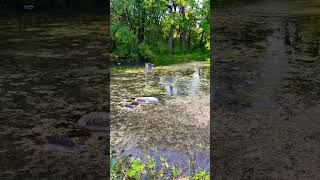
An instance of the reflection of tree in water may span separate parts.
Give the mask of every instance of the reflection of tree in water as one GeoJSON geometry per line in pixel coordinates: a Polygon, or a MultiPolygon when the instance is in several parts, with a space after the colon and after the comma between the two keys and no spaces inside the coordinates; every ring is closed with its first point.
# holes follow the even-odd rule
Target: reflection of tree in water
{"type": "Polygon", "coordinates": [[[190,87],[189,95],[193,95],[197,92],[198,92],[200,85],[200,84],[202,77],[203,73],[203,69],[202,69],[198,67],[199,68],[195,68],[195,72],[193,73],[191,82],[190,87]]]}
{"type": "Polygon", "coordinates": [[[290,50],[293,51],[294,51],[294,44],[296,40],[296,27],[294,23],[290,22],[286,22],[285,25],[285,41],[286,45],[289,45],[290,46],[290,50]]]}
{"type": "Polygon", "coordinates": [[[284,78],[285,90],[288,92],[293,92],[302,95],[306,97],[311,97],[311,99],[319,99],[319,87],[319,82],[317,78],[313,78],[318,75],[319,68],[320,42],[320,22],[318,18],[298,18],[293,20],[288,20],[284,25],[284,38],[286,46],[289,51],[287,52],[290,58],[289,69],[288,75],[284,78]]]}
{"type": "Polygon", "coordinates": [[[178,96],[177,79],[173,73],[172,73],[168,76],[160,77],[160,85],[162,80],[163,84],[164,85],[162,85],[165,91],[166,96],[178,96]]]}
{"type": "Polygon", "coordinates": [[[288,45],[291,54],[302,53],[307,54],[313,56],[319,56],[320,54],[320,21],[316,19],[308,20],[309,21],[301,20],[301,19],[298,21],[287,21],[284,26],[284,37],[286,45],[288,45]]]}
{"type": "Polygon", "coordinates": [[[305,43],[304,49],[302,50],[309,52],[314,56],[319,55],[320,43],[319,45],[320,38],[319,40],[320,34],[320,21],[314,20],[312,20],[304,24],[304,26],[303,26],[300,34],[299,34],[303,43],[305,43]]]}
{"type": "Polygon", "coordinates": [[[165,78],[165,86],[166,96],[177,96],[178,94],[178,90],[175,83],[176,82],[176,78],[175,77],[171,75],[172,76],[166,77],[165,78]]]}
{"type": "Polygon", "coordinates": [[[177,75],[172,73],[168,76],[160,77],[160,83],[164,89],[165,91],[166,96],[180,96],[184,95],[191,96],[196,94],[199,90],[201,84],[201,80],[203,75],[203,69],[199,67],[196,67],[193,72],[191,80],[187,79],[188,80],[183,79],[183,75],[177,75]]]}

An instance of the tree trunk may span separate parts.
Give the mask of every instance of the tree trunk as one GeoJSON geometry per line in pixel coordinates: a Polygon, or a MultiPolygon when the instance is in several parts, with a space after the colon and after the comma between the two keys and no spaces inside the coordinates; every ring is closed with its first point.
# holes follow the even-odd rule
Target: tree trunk
{"type": "MultiPolygon", "coordinates": [[[[186,28],[184,24],[183,25],[180,29],[180,41],[181,47],[183,50],[183,52],[185,52],[186,46],[186,28]]],[[[180,11],[183,18],[184,20],[185,18],[185,8],[184,6],[180,6],[180,11]]]]}
{"type": "Polygon", "coordinates": [[[144,43],[144,30],[145,16],[145,12],[144,10],[141,14],[140,19],[141,17],[141,19],[138,30],[138,42],[140,45],[143,41],[144,43]]]}
{"type": "Polygon", "coordinates": [[[200,43],[199,41],[199,46],[200,48],[204,47],[205,44],[203,43],[204,33],[204,29],[201,34],[200,43]]]}
{"type": "Polygon", "coordinates": [[[173,50],[174,44],[174,36],[173,38],[174,34],[174,29],[173,24],[171,27],[169,40],[168,47],[168,51],[171,56],[173,50]]]}
{"type": "Polygon", "coordinates": [[[187,39],[188,43],[188,48],[191,48],[191,44],[192,32],[190,29],[188,35],[188,41],[187,39]]]}
{"type": "MultiPolygon", "coordinates": [[[[171,24],[170,33],[168,44],[168,53],[171,55],[173,51],[174,47],[174,31],[175,27],[176,26],[172,25],[171,24]]],[[[177,6],[173,0],[172,5],[170,9],[170,13],[172,13],[172,14],[176,12],[176,6],[177,6]]]]}

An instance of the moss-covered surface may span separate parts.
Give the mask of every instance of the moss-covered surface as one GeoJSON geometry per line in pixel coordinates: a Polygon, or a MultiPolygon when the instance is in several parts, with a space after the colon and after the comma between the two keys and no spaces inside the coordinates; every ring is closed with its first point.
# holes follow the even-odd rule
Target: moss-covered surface
{"type": "Polygon", "coordinates": [[[319,162],[317,149],[320,148],[319,139],[319,89],[319,40],[318,29],[319,17],[314,8],[319,6],[319,1],[268,1],[259,1],[237,6],[232,6],[217,8],[212,23],[213,38],[215,46],[214,69],[215,100],[211,118],[214,124],[210,131],[213,138],[213,154],[215,158],[214,176],[218,178],[233,179],[279,179],[279,177],[287,179],[313,179],[319,177],[319,162]]]}
{"type": "Polygon", "coordinates": [[[105,142],[105,132],[96,133],[81,129],[77,121],[84,115],[93,111],[107,111],[109,107],[108,100],[108,93],[105,87],[108,82],[108,73],[106,65],[106,57],[102,54],[106,52],[107,28],[105,24],[105,17],[86,17],[75,19],[70,19],[47,17],[26,17],[0,19],[0,72],[0,107],[1,130],[0,137],[0,178],[5,179],[34,179],[43,178],[58,179],[66,177],[76,179],[100,179],[106,177],[105,142]]]}

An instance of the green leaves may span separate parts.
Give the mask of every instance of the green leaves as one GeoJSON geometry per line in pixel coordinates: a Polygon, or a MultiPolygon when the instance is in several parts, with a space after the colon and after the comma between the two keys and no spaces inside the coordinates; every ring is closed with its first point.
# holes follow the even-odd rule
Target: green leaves
{"type": "Polygon", "coordinates": [[[209,174],[208,176],[205,170],[201,171],[200,171],[194,174],[192,179],[197,180],[209,180],[209,174]]]}
{"type": "Polygon", "coordinates": [[[155,55],[154,54],[151,50],[151,48],[148,44],[144,43],[142,43],[138,45],[138,52],[140,56],[141,57],[145,59],[146,60],[151,60],[155,59],[155,55]]]}
{"type": "Polygon", "coordinates": [[[183,50],[183,55],[188,51],[192,52],[196,49],[206,49],[202,46],[209,40],[209,15],[209,0],[175,0],[174,6],[172,0],[111,0],[111,25],[110,30],[112,53],[115,57],[120,57],[119,60],[125,58],[125,59],[149,61],[160,61],[159,58],[160,54],[169,52],[179,52],[179,48],[183,50]],[[143,47],[139,46],[144,43],[143,47]],[[168,46],[170,40],[171,45],[168,46]]]}
{"type": "Polygon", "coordinates": [[[162,163],[162,167],[167,168],[169,168],[169,164],[166,162],[164,163],[162,163]]]}
{"type": "Polygon", "coordinates": [[[128,177],[132,177],[136,176],[137,172],[138,171],[131,169],[127,168],[126,167],[125,172],[128,177]]]}
{"type": "Polygon", "coordinates": [[[131,168],[125,168],[125,174],[129,177],[136,177],[134,178],[139,179],[139,177],[141,177],[142,172],[144,169],[145,165],[138,159],[133,159],[131,162],[131,168]]]}
{"type": "Polygon", "coordinates": [[[173,167],[172,170],[172,174],[173,178],[177,177],[179,174],[178,169],[177,171],[176,167],[173,167]]]}
{"type": "Polygon", "coordinates": [[[132,169],[138,171],[142,171],[144,169],[145,165],[140,162],[140,160],[136,159],[134,159],[131,164],[132,169]]]}
{"type": "MultiPolygon", "coordinates": [[[[160,161],[157,162],[154,158],[148,155],[144,155],[146,160],[141,160],[137,158],[130,159],[126,156],[121,158],[117,156],[117,153],[111,151],[110,170],[111,180],[125,179],[123,178],[130,179],[171,179],[173,180],[177,178],[181,175],[181,171],[176,167],[171,165],[167,162],[166,157],[160,156],[160,161]],[[157,163],[161,164],[161,166],[157,166],[157,163]]],[[[190,174],[189,178],[195,180],[209,180],[209,176],[206,170],[200,170],[195,173],[190,174]]]]}
{"type": "Polygon", "coordinates": [[[111,151],[110,156],[112,157],[109,159],[110,165],[110,173],[112,178],[110,179],[115,180],[116,180],[120,178],[121,174],[121,170],[123,161],[122,159],[116,159],[117,155],[115,151],[111,151]]]}
{"type": "Polygon", "coordinates": [[[197,147],[202,148],[200,149],[204,148],[204,145],[200,143],[201,144],[197,144],[197,147]]]}
{"type": "Polygon", "coordinates": [[[163,169],[161,169],[158,171],[158,175],[161,177],[163,177],[164,176],[163,169]]]}
{"type": "Polygon", "coordinates": [[[166,162],[166,159],[162,156],[160,156],[160,160],[163,162],[166,162]]]}
{"type": "Polygon", "coordinates": [[[156,163],[154,159],[155,158],[153,158],[149,156],[148,159],[148,163],[147,167],[150,169],[154,169],[156,167],[156,163]]]}

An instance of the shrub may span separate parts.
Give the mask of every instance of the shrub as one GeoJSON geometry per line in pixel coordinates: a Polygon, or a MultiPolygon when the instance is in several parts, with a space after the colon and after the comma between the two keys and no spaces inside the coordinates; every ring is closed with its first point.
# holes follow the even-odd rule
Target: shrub
{"type": "Polygon", "coordinates": [[[155,59],[156,57],[154,53],[152,52],[151,47],[150,45],[149,47],[149,45],[145,43],[142,43],[138,45],[138,53],[141,58],[143,58],[143,60],[149,60],[151,61],[155,59]]]}

